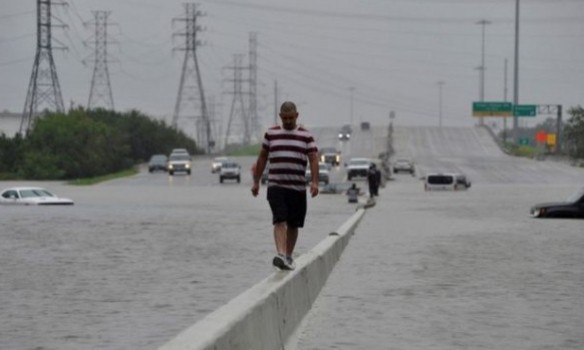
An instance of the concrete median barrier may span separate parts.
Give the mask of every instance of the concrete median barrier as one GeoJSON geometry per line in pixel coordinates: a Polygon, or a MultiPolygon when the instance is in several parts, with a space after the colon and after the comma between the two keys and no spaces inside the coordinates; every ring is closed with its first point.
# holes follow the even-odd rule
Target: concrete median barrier
{"type": "Polygon", "coordinates": [[[159,350],[246,350],[250,349],[267,350],[286,349],[294,345],[299,327],[309,311],[349,241],[365,212],[365,208],[360,208],[342,225],[312,249],[296,260],[296,270],[287,272],[276,272],[233,299],[162,346],[159,350]]]}

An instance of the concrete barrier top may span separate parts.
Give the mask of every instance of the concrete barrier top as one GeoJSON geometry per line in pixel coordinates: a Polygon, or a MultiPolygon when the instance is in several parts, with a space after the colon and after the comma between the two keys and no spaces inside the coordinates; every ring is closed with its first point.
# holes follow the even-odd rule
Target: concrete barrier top
{"type": "Polygon", "coordinates": [[[299,326],[317,297],[365,212],[365,208],[359,208],[348,220],[308,252],[297,258],[295,270],[276,272],[233,299],[192,326],[183,331],[173,339],[158,349],[162,350],[191,350],[278,349],[286,348],[293,340],[299,326]]]}

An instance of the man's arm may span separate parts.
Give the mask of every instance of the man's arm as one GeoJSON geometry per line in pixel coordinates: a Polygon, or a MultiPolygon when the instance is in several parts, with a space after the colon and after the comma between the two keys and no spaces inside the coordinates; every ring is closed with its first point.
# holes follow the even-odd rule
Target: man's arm
{"type": "Polygon", "coordinates": [[[267,163],[268,157],[268,151],[262,148],[255,163],[252,167],[252,172],[253,182],[251,190],[254,197],[259,193],[259,183],[262,175],[267,163]]]}
{"type": "Polygon", "coordinates": [[[312,152],[308,154],[309,164],[311,172],[311,181],[310,190],[312,197],[314,197],[318,194],[319,190],[318,186],[319,182],[319,163],[318,156],[317,152],[312,152]]]}
{"type": "Polygon", "coordinates": [[[255,183],[259,183],[260,180],[267,163],[268,156],[268,152],[264,149],[262,147],[259,154],[255,164],[253,175],[253,179],[255,183]]]}

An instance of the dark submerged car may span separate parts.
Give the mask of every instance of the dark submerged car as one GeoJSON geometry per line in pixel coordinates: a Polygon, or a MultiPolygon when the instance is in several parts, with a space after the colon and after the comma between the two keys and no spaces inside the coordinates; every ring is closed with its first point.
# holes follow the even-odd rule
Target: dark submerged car
{"type": "Polygon", "coordinates": [[[166,171],[167,169],[167,161],[168,159],[166,155],[162,154],[154,154],[156,155],[152,155],[149,161],[148,168],[150,173],[154,172],[155,171],[166,171]]]}
{"type": "Polygon", "coordinates": [[[577,218],[584,219],[584,188],[582,188],[570,196],[563,202],[543,203],[532,206],[530,210],[530,215],[535,218],[577,218]]]}

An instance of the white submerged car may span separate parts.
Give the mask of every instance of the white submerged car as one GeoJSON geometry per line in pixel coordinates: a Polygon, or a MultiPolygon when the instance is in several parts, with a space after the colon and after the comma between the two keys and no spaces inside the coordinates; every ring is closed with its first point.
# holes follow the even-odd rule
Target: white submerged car
{"type": "Polygon", "coordinates": [[[0,204],[7,205],[73,205],[74,201],[68,198],[59,197],[53,193],[41,187],[15,187],[9,188],[3,190],[0,195],[0,204]]]}

